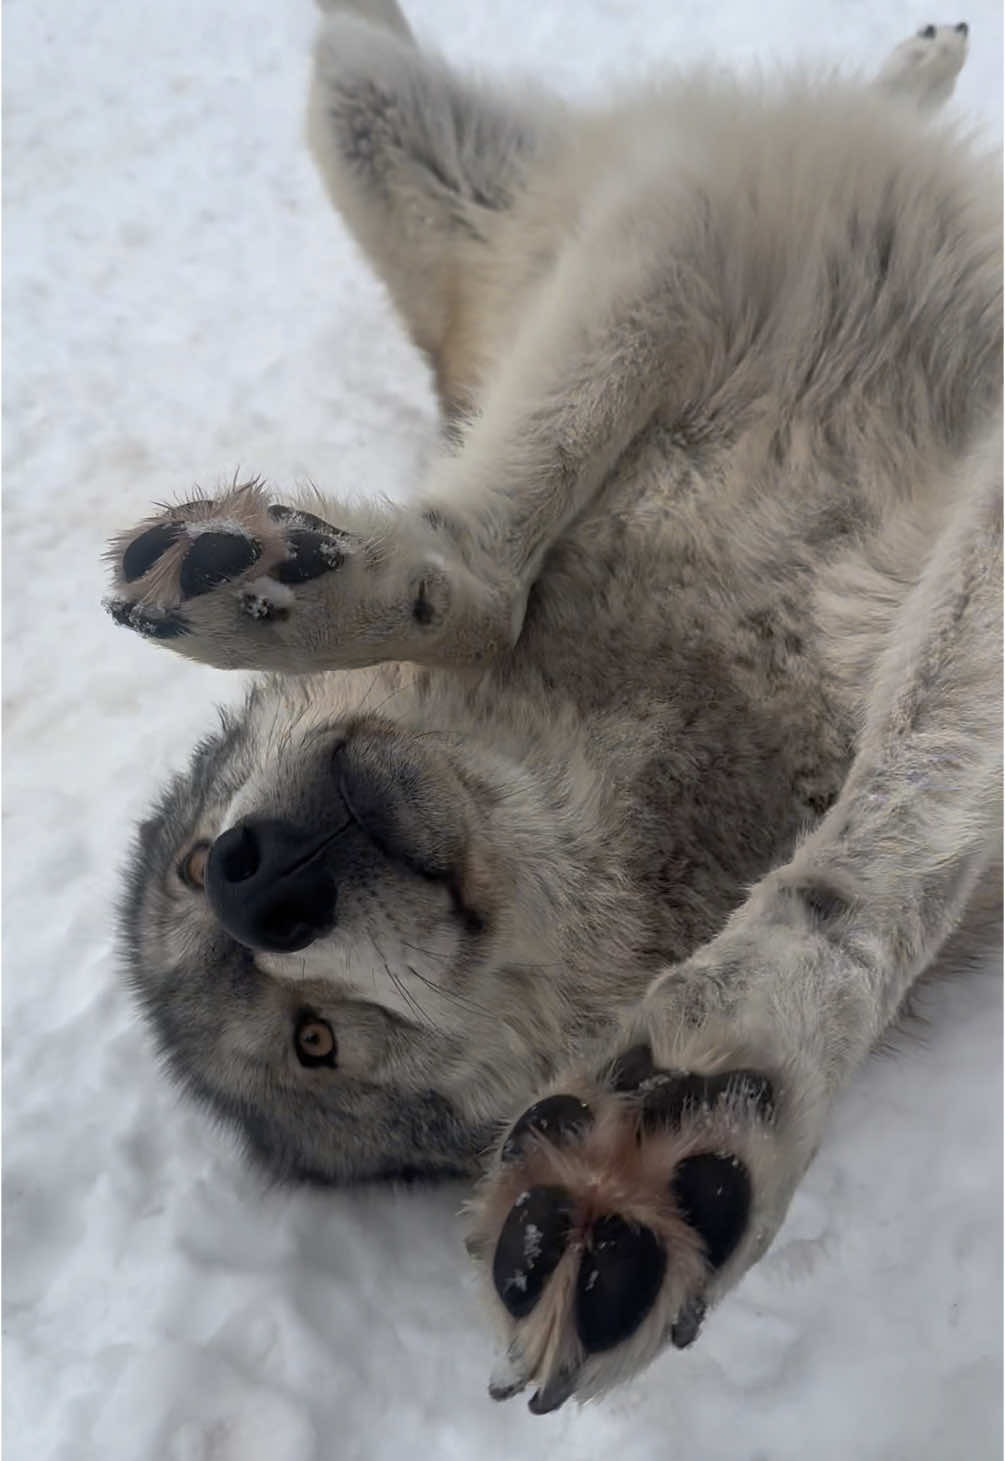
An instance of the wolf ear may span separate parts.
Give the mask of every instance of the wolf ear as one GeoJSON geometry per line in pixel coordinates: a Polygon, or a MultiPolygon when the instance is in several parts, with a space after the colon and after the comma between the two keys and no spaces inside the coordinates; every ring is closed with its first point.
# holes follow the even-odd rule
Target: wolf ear
{"type": "Polygon", "coordinates": [[[323,181],[337,210],[386,286],[413,339],[431,361],[444,405],[464,390],[473,352],[460,342],[472,333],[485,254],[503,214],[520,187],[536,142],[532,123],[507,99],[455,77],[442,61],[417,50],[398,8],[379,3],[373,24],[341,9],[323,21],[317,41],[308,113],[308,140],[323,181]],[[387,10],[386,29],[379,28],[379,19],[387,10]]]}

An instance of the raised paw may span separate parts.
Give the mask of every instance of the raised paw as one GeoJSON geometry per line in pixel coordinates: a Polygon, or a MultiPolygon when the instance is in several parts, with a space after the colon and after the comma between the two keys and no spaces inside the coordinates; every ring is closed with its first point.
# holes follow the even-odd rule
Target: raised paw
{"type": "Polygon", "coordinates": [[[221,630],[228,616],[234,620],[283,620],[293,605],[291,587],[339,569],[352,545],[351,536],[305,510],[268,503],[257,481],[232,488],[221,500],[199,499],[172,508],[114,541],[109,550],[115,592],[105,604],[115,621],[151,638],[173,640],[200,633],[207,618],[200,600],[216,594],[215,619],[221,630]]]}
{"type": "Polygon", "coordinates": [[[505,1399],[534,1382],[533,1413],[553,1411],[573,1394],[585,1399],[640,1369],[668,1342],[681,1349],[695,1341],[708,1306],[748,1235],[755,1203],[755,1175],[774,1139],[776,1103],[773,1081],[755,1070],[735,1069],[708,1074],[659,1068],[648,1045],[639,1044],[619,1055],[593,1080],[577,1080],[525,1110],[501,1142],[496,1160],[473,1203],[469,1252],[484,1262],[508,1346],[504,1367],[489,1384],[493,1398],[505,1399]]]}
{"type": "Polygon", "coordinates": [[[877,78],[877,83],[880,88],[911,103],[924,112],[934,111],[948,99],[967,57],[970,28],[965,20],[949,24],[926,24],[913,35],[900,43],[888,57],[877,78]]]}
{"type": "Polygon", "coordinates": [[[296,674],[400,660],[442,664],[482,660],[512,644],[520,624],[514,615],[512,586],[484,572],[475,573],[456,557],[449,535],[435,519],[388,506],[358,506],[345,513],[352,526],[337,526],[305,509],[270,503],[259,481],[234,487],[218,499],[198,499],[164,511],[113,541],[108,552],[115,584],[105,606],[115,621],[188,657],[225,668],[267,669],[296,674]]]}

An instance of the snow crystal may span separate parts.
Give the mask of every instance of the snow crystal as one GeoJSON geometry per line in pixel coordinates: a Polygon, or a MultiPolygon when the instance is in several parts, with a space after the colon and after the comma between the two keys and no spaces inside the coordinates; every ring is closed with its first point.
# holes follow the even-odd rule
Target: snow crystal
{"type": "Polygon", "coordinates": [[[185,531],[190,538],[194,539],[206,533],[212,532],[228,534],[245,538],[249,538],[250,534],[245,526],[232,518],[214,518],[214,519],[194,521],[185,524],[185,531]]]}
{"type": "Polygon", "coordinates": [[[240,593],[245,602],[246,610],[254,615],[254,611],[248,604],[248,599],[261,604],[263,617],[267,613],[269,608],[289,608],[295,601],[295,595],[290,587],[267,575],[263,575],[248,583],[241,586],[240,593]]]}

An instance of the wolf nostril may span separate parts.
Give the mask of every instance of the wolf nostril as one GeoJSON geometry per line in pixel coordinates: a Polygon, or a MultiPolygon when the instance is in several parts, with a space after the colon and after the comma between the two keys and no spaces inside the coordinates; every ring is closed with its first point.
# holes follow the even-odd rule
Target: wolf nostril
{"type": "Polygon", "coordinates": [[[317,936],[318,928],[310,919],[304,917],[305,910],[290,902],[281,902],[274,905],[260,920],[260,940],[269,948],[277,952],[292,951],[305,947],[317,936]]]}
{"type": "Polygon", "coordinates": [[[250,826],[243,824],[225,833],[218,839],[213,849],[220,874],[229,883],[239,883],[253,876],[261,865],[261,855],[258,839],[250,826]]]}
{"type": "Polygon", "coordinates": [[[293,823],[260,817],[247,819],[221,834],[211,846],[206,865],[205,888],[210,906],[224,929],[245,946],[278,953],[298,952],[330,930],[334,924],[337,895],[336,882],[326,862],[326,849],[337,834],[312,835],[293,823]]]}

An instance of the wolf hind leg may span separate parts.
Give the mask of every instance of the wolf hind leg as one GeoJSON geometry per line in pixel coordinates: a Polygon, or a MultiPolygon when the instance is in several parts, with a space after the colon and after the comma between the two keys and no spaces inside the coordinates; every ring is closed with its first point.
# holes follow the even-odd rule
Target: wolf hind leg
{"type": "Polygon", "coordinates": [[[505,95],[458,77],[437,57],[419,51],[394,0],[329,7],[317,38],[308,107],[308,140],[324,185],[339,214],[385,285],[412,338],[431,363],[442,410],[448,419],[466,412],[477,386],[488,266],[503,215],[522,186],[528,165],[541,144],[547,107],[521,106],[505,95]]]}
{"type": "MultiPolygon", "coordinates": [[[[875,669],[857,755],[839,799],[786,865],[765,876],[713,941],[654,981],[604,1062],[565,1072],[510,1127],[473,1202],[468,1239],[508,1344],[508,1370],[490,1392],[505,1399],[533,1381],[535,1414],[600,1392],[642,1368],[666,1344],[684,1348],[696,1339],[704,1315],[766,1250],[822,1137],[831,1103],[900,1011],[913,985],[966,929],[1001,857],[1002,779],[1002,496],[1000,431],[963,465],[957,509],[905,603],[875,669]]],[[[1001,879],[995,900],[1000,937],[1001,879]]]]}
{"type": "Polygon", "coordinates": [[[953,25],[926,25],[915,34],[900,43],[889,55],[875,81],[877,88],[914,106],[923,113],[930,113],[939,109],[951,96],[968,53],[969,26],[963,21],[953,25]]]}

